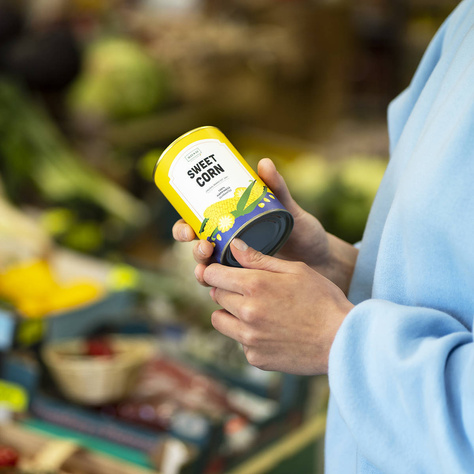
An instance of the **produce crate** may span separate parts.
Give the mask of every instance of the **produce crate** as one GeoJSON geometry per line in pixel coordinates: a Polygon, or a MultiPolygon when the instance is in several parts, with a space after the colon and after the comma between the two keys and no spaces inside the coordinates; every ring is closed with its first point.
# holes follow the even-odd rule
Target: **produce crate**
{"type": "Polygon", "coordinates": [[[285,474],[289,472],[299,472],[303,473],[310,472],[315,474],[322,471],[322,459],[318,459],[322,454],[322,445],[324,438],[326,421],[326,417],[324,413],[319,413],[311,417],[300,426],[273,442],[253,456],[249,456],[245,461],[237,464],[227,472],[230,474],[285,474]]]}
{"type": "Polygon", "coordinates": [[[0,310],[0,351],[6,351],[19,346],[31,346],[43,342],[76,337],[84,337],[103,327],[112,327],[128,320],[136,300],[136,295],[132,290],[111,292],[100,299],[90,304],[42,318],[27,318],[12,310],[0,310]]]}
{"type": "Polygon", "coordinates": [[[207,462],[209,448],[216,433],[212,431],[214,427],[205,420],[201,421],[205,425],[199,434],[192,437],[180,436],[185,434],[179,432],[176,436],[172,433],[160,431],[114,419],[113,417],[102,414],[91,408],[80,407],[56,397],[37,392],[31,403],[29,425],[63,436],[73,437],[87,441],[88,446],[95,447],[106,453],[123,458],[139,466],[152,467],[151,460],[155,459],[155,465],[161,465],[163,453],[169,443],[178,443],[188,451],[188,458],[181,472],[196,474],[203,473],[202,468],[207,462]]]}
{"type": "MultiPolygon", "coordinates": [[[[196,372],[193,378],[189,379],[190,387],[198,388],[195,384],[206,386],[214,380],[221,388],[216,388],[219,394],[224,386],[234,409],[217,417],[222,406],[213,407],[214,394],[207,397],[209,406],[204,410],[191,408],[185,405],[175,411],[168,427],[150,423],[147,417],[142,419],[137,413],[161,412],[172,400],[179,405],[180,395],[174,391],[176,399],[155,402],[151,399],[130,398],[118,403],[101,407],[91,407],[79,406],[64,399],[53,391],[39,391],[33,394],[30,406],[30,414],[37,420],[116,443],[146,453],[153,451],[155,446],[170,437],[183,443],[195,452],[193,461],[187,468],[189,473],[200,474],[209,471],[218,474],[242,462],[302,424],[305,404],[301,402],[307,379],[284,376],[279,396],[270,400],[237,385],[196,372]],[[121,405],[127,412],[119,412],[121,405]]],[[[166,378],[170,366],[165,366],[165,379],[157,379],[156,383],[171,384],[171,380],[166,378]]],[[[188,394],[193,400],[197,392],[188,394]]],[[[165,395],[157,395],[159,401],[165,395]]],[[[182,379],[184,371],[177,376],[182,379]]],[[[175,390],[187,390],[183,387],[175,390]]]]}
{"type": "Polygon", "coordinates": [[[73,437],[68,437],[69,432],[58,435],[46,434],[44,430],[29,426],[28,423],[11,422],[5,425],[0,425],[0,444],[9,446],[15,449],[19,455],[18,468],[27,472],[54,472],[60,474],[73,474],[79,472],[86,474],[150,474],[157,471],[148,467],[140,466],[127,460],[100,453],[97,449],[91,450],[86,445],[92,443],[73,437]]]}
{"type": "Polygon", "coordinates": [[[124,270],[107,262],[64,249],[56,248],[46,260],[32,260],[7,269],[5,274],[0,274],[3,291],[7,291],[5,298],[12,301],[8,306],[0,306],[0,351],[5,351],[17,346],[26,347],[47,341],[86,336],[103,327],[111,327],[121,324],[129,319],[136,300],[136,295],[133,268],[124,270]],[[84,291],[85,286],[87,293],[78,298],[76,293],[71,301],[71,293],[67,293],[66,301],[62,291],[84,291]],[[23,298],[22,303],[31,302],[34,311],[22,309],[19,297],[23,298]],[[23,286],[30,286],[34,291],[31,299],[29,289],[23,290],[23,286]],[[40,306],[44,301],[49,302],[54,301],[53,306],[40,306]]]}

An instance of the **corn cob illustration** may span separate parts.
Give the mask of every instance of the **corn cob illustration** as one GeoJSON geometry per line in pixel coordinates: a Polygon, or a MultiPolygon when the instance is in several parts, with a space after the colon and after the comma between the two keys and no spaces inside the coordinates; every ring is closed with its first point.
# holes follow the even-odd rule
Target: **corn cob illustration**
{"type": "Polygon", "coordinates": [[[235,217],[231,214],[230,213],[224,215],[219,218],[217,226],[220,232],[225,232],[233,227],[235,221],[235,217]]]}
{"type": "Polygon", "coordinates": [[[208,207],[204,212],[204,218],[214,218],[219,216],[225,214],[229,213],[235,209],[239,198],[235,197],[231,197],[233,198],[226,199],[215,203],[208,207]]]}
{"type": "Polygon", "coordinates": [[[260,202],[265,196],[267,192],[267,187],[254,181],[246,188],[238,188],[235,190],[234,197],[214,203],[204,211],[204,218],[199,233],[201,237],[212,241],[221,239],[219,232],[226,232],[232,228],[237,218],[253,211],[258,203],[259,207],[263,207],[260,202]]]}
{"type": "MultiPolygon", "coordinates": [[[[255,181],[254,187],[253,185],[248,201],[249,205],[250,204],[256,200],[262,193],[264,188],[264,185],[255,181]]],[[[234,196],[240,198],[248,188],[240,187],[235,190],[234,196]]]]}
{"type": "MultiPolygon", "coordinates": [[[[234,216],[231,213],[236,207],[239,198],[233,197],[215,203],[208,207],[204,212],[205,219],[202,223],[200,231],[200,238],[209,238],[217,227],[222,217],[230,215],[235,220],[234,216]]],[[[227,218],[227,231],[233,226],[234,221],[231,222],[230,227],[228,227],[231,219],[227,218]]],[[[221,227],[225,228],[225,223],[221,222],[221,227]]]]}

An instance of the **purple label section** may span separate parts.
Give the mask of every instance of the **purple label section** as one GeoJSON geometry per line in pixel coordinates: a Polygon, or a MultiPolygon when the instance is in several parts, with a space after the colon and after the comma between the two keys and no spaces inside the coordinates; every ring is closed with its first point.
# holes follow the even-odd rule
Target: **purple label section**
{"type": "Polygon", "coordinates": [[[267,192],[262,198],[252,204],[252,209],[247,208],[248,212],[235,218],[235,221],[230,229],[226,231],[217,230],[209,237],[207,239],[215,244],[215,248],[213,256],[216,262],[221,263],[221,258],[224,250],[233,238],[248,222],[253,220],[259,216],[267,213],[270,211],[285,209],[278,199],[271,192],[267,192]]]}

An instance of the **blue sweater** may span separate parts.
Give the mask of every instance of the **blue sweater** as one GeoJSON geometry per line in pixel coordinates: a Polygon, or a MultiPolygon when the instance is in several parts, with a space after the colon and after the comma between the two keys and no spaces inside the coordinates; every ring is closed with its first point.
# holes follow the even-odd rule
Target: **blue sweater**
{"type": "Polygon", "coordinates": [[[366,473],[402,474],[421,473],[474,473],[474,350],[473,339],[474,297],[474,0],[465,0],[459,4],[437,33],[426,52],[410,85],[389,107],[388,115],[391,159],[374,203],[362,241],[349,296],[355,306],[343,323],[331,349],[329,364],[329,380],[331,391],[326,439],[326,472],[333,474],[366,473]]]}

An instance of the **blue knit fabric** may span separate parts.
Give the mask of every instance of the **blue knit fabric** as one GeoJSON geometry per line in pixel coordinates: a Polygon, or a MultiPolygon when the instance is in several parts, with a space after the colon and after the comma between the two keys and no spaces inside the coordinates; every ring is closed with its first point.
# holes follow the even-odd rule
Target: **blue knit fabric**
{"type": "Polygon", "coordinates": [[[472,333],[474,313],[474,0],[462,1],[439,30],[426,52],[410,85],[389,107],[388,116],[391,159],[373,206],[362,242],[349,296],[355,306],[341,326],[330,353],[329,380],[331,391],[326,440],[326,472],[332,474],[369,473],[430,473],[474,473],[474,350],[472,333]]]}

